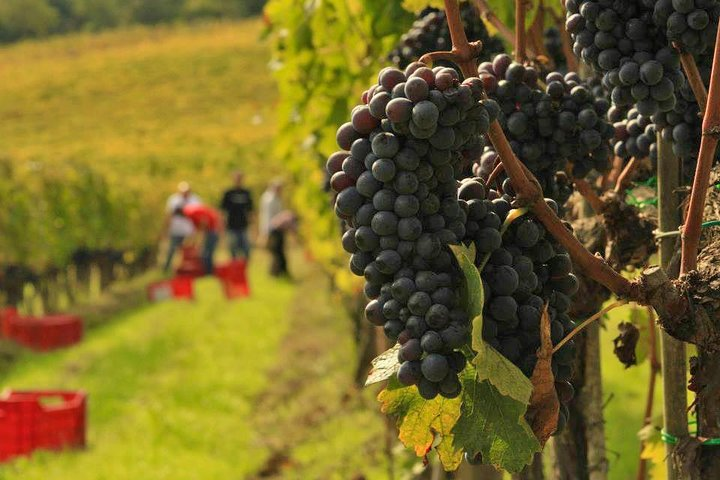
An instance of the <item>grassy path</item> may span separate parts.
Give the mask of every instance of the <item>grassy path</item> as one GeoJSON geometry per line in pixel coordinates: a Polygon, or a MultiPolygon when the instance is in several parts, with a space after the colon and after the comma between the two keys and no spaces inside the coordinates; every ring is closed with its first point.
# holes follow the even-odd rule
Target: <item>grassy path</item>
{"type": "Polygon", "coordinates": [[[216,281],[207,278],[196,283],[196,302],[169,302],[141,307],[92,332],[79,347],[47,355],[25,355],[4,380],[2,387],[25,388],[81,388],[89,392],[89,450],[63,453],[43,452],[1,468],[0,478],[4,480],[242,479],[247,478],[351,478],[370,462],[378,471],[366,478],[382,478],[382,460],[373,449],[382,449],[382,442],[371,443],[382,431],[382,422],[368,397],[352,395],[353,348],[347,317],[332,304],[326,285],[312,267],[303,272],[296,284],[274,281],[263,273],[264,259],[258,260],[252,270],[253,296],[244,301],[226,302],[216,281]],[[332,352],[323,352],[330,344],[332,352]]]}

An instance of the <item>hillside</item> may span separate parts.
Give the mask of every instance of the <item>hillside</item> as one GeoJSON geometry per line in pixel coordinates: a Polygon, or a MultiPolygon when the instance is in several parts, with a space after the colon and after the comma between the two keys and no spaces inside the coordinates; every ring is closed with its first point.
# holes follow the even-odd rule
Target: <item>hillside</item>
{"type": "Polygon", "coordinates": [[[259,20],[187,26],[125,29],[95,35],[80,34],[43,41],[29,41],[0,48],[0,139],[0,157],[18,167],[54,169],[70,165],[99,165],[114,181],[152,185],[148,200],[160,200],[182,177],[193,181],[200,193],[213,198],[224,183],[228,172],[236,168],[248,170],[250,183],[256,186],[280,169],[269,166],[268,148],[273,131],[272,115],[276,92],[267,68],[268,50],[261,40],[262,26],[259,20]],[[262,165],[262,174],[256,167],[262,165]]]}

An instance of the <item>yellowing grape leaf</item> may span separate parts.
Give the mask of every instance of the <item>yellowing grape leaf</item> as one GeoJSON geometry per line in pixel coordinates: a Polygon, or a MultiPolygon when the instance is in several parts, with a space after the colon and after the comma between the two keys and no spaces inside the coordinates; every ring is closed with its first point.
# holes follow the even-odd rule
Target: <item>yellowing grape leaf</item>
{"type": "Polygon", "coordinates": [[[452,430],[460,415],[460,408],[461,398],[449,399],[438,397],[429,401],[424,399],[420,396],[416,387],[402,387],[395,379],[391,379],[387,388],[378,394],[378,399],[381,404],[381,411],[396,418],[399,431],[399,439],[407,448],[412,448],[419,457],[427,455],[434,445],[440,460],[446,470],[451,471],[458,467],[462,459],[462,450],[454,447],[452,430]]]}
{"type": "Polygon", "coordinates": [[[533,389],[526,417],[532,428],[542,447],[557,428],[560,405],[554,383],[554,377],[551,366],[553,345],[552,346],[550,320],[546,305],[542,313],[540,326],[541,340],[541,345],[537,352],[537,361],[531,379],[533,389]]]}
{"type": "Polygon", "coordinates": [[[470,366],[463,377],[463,389],[461,415],[452,430],[455,448],[464,450],[473,456],[481,452],[483,462],[513,473],[520,471],[531,462],[534,454],[540,450],[540,445],[524,417],[526,405],[509,397],[502,395],[495,386],[488,381],[478,381],[470,366]]]}
{"type": "Polygon", "coordinates": [[[650,442],[645,444],[641,453],[641,458],[648,460],[653,464],[649,472],[649,480],[663,480],[667,478],[666,453],[665,445],[661,442],[650,442]]]}
{"type": "Polygon", "coordinates": [[[364,385],[367,386],[386,380],[392,376],[399,368],[398,353],[400,348],[400,344],[397,344],[391,348],[372,360],[371,363],[372,367],[364,385]]]}

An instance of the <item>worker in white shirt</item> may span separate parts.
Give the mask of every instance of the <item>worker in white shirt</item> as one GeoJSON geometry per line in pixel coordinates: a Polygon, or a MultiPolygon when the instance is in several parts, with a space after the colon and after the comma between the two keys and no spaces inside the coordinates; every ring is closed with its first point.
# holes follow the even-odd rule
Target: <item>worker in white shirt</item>
{"type": "Polygon", "coordinates": [[[163,230],[163,234],[168,237],[168,248],[166,257],[163,268],[165,272],[169,271],[176,250],[184,243],[185,239],[193,234],[195,229],[191,220],[182,215],[178,215],[177,212],[187,205],[201,203],[200,198],[192,192],[189,182],[183,181],[178,184],[177,191],[168,198],[166,205],[166,216],[163,230]]]}

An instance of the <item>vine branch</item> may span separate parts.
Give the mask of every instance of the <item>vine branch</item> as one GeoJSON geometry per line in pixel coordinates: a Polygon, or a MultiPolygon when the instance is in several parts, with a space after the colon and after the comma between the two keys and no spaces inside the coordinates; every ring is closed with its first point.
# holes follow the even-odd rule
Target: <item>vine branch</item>
{"type": "Polygon", "coordinates": [[[704,115],[708,99],[708,93],[700,74],[697,65],[693,56],[679,47],[677,43],[673,43],[673,47],[679,52],[681,64],[697,102],[701,113],[704,115]]]}
{"type": "Polygon", "coordinates": [[[515,60],[519,63],[523,63],[527,57],[527,48],[526,44],[527,40],[526,35],[525,21],[526,13],[526,5],[525,0],[515,0],[515,60]]]}
{"type": "Polygon", "coordinates": [[[553,349],[553,354],[559,350],[575,336],[590,324],[603,316],[603,315],[616,308],[624,305],[629,302],[626,300],[619,300],[607,306],[584,321],[561,340],[553,349]]]}
{"type": "Polygon", "coordinates": [[[681,275],[696,269],[703,214],[712,166],[720,133],[720,84],[720,29],[718,29],[714,52],[710,83],[710,89],[706,105],[702,127],[703,131],[697,164],[691,192],[689,204],[682,232],[682,246],[681,275]]]}
{"type": "Polygon", "coordinates": [[[600,214],[603,209],[603,203],[593,187],[584,179],[574,179],[574,183],[577,190],[590,205],[593,210],[596,214],[600,214]]]}
{"type": "Polygon", "coordinates": [[[618,177],[614,189],[614,193],[620,193],[629,181],[630,176],[636,167],[640,163],[636,157],[631,157],[631,158],[618,177]]]}
{"type": "Polygon", "coordinates": [[[513,31],[503,23],[501,19],[494,13],[485,0],[474,0],[473,3],[481,18],[493,26],[503,38],[506,41],[514,46],[515,42],[513,31]]]}

